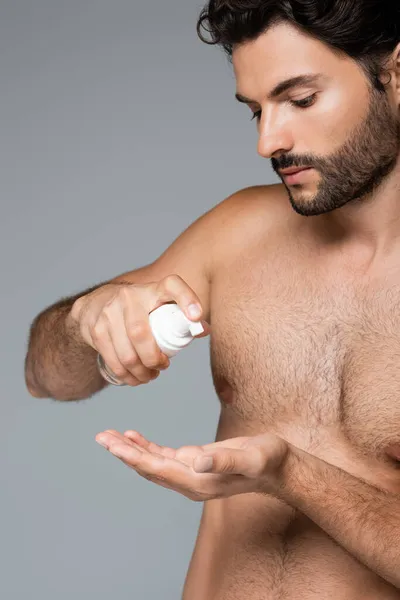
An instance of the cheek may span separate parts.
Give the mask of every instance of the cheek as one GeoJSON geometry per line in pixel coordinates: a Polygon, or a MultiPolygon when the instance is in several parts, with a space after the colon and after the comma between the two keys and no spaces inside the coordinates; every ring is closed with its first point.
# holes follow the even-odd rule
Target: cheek
{"type": "Polygon", "coordinates": [[[347,141],[355,127],[364,120],[368,110],[368,101],[358,95],[351,93],[339,90],[326,93],[322,93],[314,108],[310,110],[310,117],[307,123],[307,131],[315,131],[316,144],[318,147],[313,148],[315,152],[319,151],[323,154],[330,153],[347,141]]]}

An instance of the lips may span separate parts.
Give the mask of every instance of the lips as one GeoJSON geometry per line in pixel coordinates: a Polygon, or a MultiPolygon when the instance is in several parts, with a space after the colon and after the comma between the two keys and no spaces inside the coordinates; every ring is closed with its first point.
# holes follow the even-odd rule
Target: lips
{"type": "Polygon", "coordinates": [[[279,171],[281,175],[290,175],[306,170],[312,168],[310,167],[305,167],[297,168],[293,167],[293,168],[284,169],[279,171]]]}
{"type": "Polygon", "coordinates": [[[306,183],[309,178],[308,172],[313,171],[313,167],[305,167],[301,168],[297,167],[296,168],[292,168],[279,171],[285,184],[288,186],[300,185],[306,183]]]}

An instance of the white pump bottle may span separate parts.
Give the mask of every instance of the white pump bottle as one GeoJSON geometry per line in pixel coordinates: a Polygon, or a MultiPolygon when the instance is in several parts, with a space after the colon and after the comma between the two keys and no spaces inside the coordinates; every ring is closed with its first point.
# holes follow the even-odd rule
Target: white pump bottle
{"type": "MultiPolygon", "coordinates": [[[[149,316],[149,324],[157,344],[162,352],[171,359],[174,356],[193,341],[194,337],[204,332],[204,328],[200,322],[194,322],[189,320],[177,304],[165,304],[154,310],[149,316]]],[[[117,378],[111,371],[99,354],[97,360],[100,372],[104,379],[113,385],[121,386],[126,385],[117,378]]]]}
{"type": "Polygon", "coordinates": [[[170,358],[176,355],[182,349],[191,343],[195,336],[204,332],[203,325],[199,322],[193,322],[188,319],[177,304],[164,304],[149,314],[149,320],[153,335],[161,351],[170,358]]]}

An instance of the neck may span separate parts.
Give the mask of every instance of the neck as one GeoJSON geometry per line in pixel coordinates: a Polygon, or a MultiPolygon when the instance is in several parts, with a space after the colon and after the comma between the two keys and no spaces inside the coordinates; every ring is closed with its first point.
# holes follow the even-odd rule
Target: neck
{"type": "Polygon", "coordinates": [[[400,244],[400,159],[399,157],[396,167],[373,194],[351,202],[336,210],[318,217],[318,231],[323,234],[325,241],[334,244],[342,249],[353,248],[360,251],[374,261],[389,255],[393,249],[400,244]]]}

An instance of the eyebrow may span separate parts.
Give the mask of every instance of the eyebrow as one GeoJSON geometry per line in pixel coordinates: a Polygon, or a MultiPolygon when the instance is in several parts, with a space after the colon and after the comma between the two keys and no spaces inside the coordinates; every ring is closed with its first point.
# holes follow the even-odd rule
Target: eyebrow
{"type": "MultiPolygon", "coordinates": [[[[296,76],[285,80],[276,85],[268,95],[268,99],[272,100],[276,98],[285,92],[291,89],[305,85],[311,84],[315,82],[323,76],[320,74],[304,74],[302,75],[296,76]]],[[[235,93],[235,97],[239,102],[244,103],[257,103],[257,102],[246,97],[239,93],[235,93]]]]}

